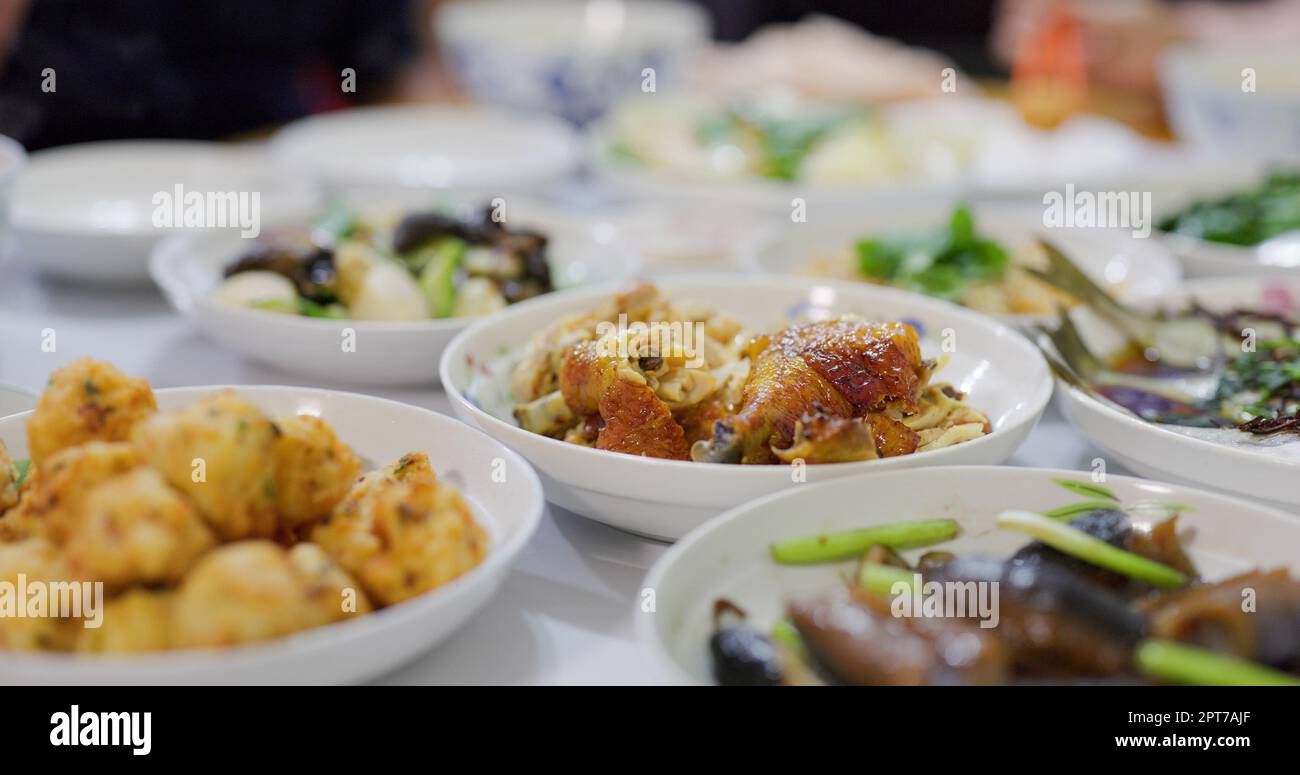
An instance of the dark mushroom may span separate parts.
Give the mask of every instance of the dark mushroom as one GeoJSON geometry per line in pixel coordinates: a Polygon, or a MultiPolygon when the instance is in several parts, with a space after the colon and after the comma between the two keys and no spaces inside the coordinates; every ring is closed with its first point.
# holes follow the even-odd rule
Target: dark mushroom
{"type": "Polygon", "coordinates": [[[224,273],[226,277],[249,271],[271,271],[290,279],[300,295],[315,302],[325,304],[334,302],[337,298],[337,279],[332,250],[311,246],[302,247],[288,244],[260,243],[251,248],[226,268],[224,273]]]}

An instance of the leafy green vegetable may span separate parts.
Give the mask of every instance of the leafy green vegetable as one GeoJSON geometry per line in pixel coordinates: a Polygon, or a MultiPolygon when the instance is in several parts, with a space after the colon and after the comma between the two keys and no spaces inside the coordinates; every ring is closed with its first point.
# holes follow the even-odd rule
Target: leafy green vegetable
{"type": "Polygon", "coordinates": [[[13,461],[13,465],[17,472],[17,476],[15,483],[15,487],[21,487],[29,471],[31,463],[30,459],[18,459],[13,461]]]}
{"type": "Polygon", "coordinates": [[[1280,171],[1270,174],[1258,187],[1213,200],[1198,202],[1160,223],[1161,230],[1220,243],[1243,246],[1252,246],[1285,232],[1300,228],[1300,171],[1280,171]]]}
{"type": "Polygon", "coordinates": [[[347,319],[347,310],[342,304],[319,304],[304,297],[298,297],[298,310],[300,314],[309,317],[331,319],[347,319]]]}
{"type": "Polygon", "coordinates": [[[312,225],[312,234],[321,242],[331,244],[350,237],[355,234],[361,223],[359,215],[339,201],[332,201],[324,212],[312,225]]]}
{"type": "Polygon", "coordinates": [[[996,524],[1000,527],[1025,533],[1058,550],[1102,568],[1145,582],[1160,588],[1177,588],[1186,584],[1189,578],[1181,571],[1116,547],[1069,525],[1039,514],[1021,511],[1006,511],[997,517],[996,524]]]}
{"type": "Polygon", "coordinates": [[[454,314],[456,297],[455,276],[467,249],[467,245],[464,241],[454,238],[444,238],[433,241],[419,252],[428,251],[428,257],[419,274],[419,284],[427,299],[434,318],[447,318],[454,314]]]}
{"type": "Polygon", "coordinates": [[[948,540],[958,535],[959,525],[951,518],[894,523],[854,530],[797,538],[773,544],[771,549],[774,560],[784,564],[820,563],[845,559],[859,555],[876,543],[895,549],[920,547],[948,540]]]}
{"type": "Polygon", "coordinates": [[[1116,505],[1113,501],[1084,501],[1040,512],[1044,516],[1054,519],[1069,521],[1088,512],[1098,509],[1114,509],[1116,505]]]}
{"type": "Polygon", "coordinates": [[[742,102],[733,106],[722,114],[708,117],[696,127],[697,137],[703,145],[718,145],[734,143],[746,136],[756,140],[762,159],[761,172],[764,176],[784,180],[794,180],[798,178],[803,161],[817,143],[833,131],[851,121],[865,119],[869,114],[857,109],[838,109],[800,112],[796,115],[771,110],[768,106],[751,102],[742,102]]]}
{"type": "Polygon", "coordinates": [[[954,300],[960,297],[969,283],[998,280],[1005,275],[1008,259],[1007,251],[997,242],[978,236],[970,209],[960,205],[953,211],[946,226],[941,229],[893,233],[859,241],[856,245],[859,272],[867,277],[928,295],[954,300]]]}
{"type": "Polygon", "coordinates": [[[1300,679],[1266,666],[1189,645],[1167,640],[1148,640],[1140,643],[1135,653],[1134,661],[1139,671],[1154,678],[1177,683],[1204,685],[1233,686],[1280,685],[1295,686],[1300,685],[1300,679]]]}

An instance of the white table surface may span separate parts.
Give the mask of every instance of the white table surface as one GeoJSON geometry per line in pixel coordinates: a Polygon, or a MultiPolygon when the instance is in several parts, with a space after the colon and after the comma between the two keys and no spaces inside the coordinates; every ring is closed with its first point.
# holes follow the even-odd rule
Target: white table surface
{"type": "MultiPolygon", "coordinates": [[[[636,606],[642,578],[667,545],[618,531],[549,505],[539,530],[493,600],[469,624],[437,648],[380,681],[399,684],[630,684],[655,682],[660,675],[634,636],[634,617],[643,615],[636,606]]],[[[438,387],[397,390],[315,382],[247,361],[218,347],[175,314],[152,287],[106,289],[43,279],[20,259],[0,263],[0,379],[38,393],[54,369],[84,354],[111,362],[128,374],[146,377],[156,388],[214,384],[294,384],[368,392],[450,414],[448,400],[438,387]],[[56,352],[42,352],[43,330],[55,331],[56,352]]],[[[1103,453],[1070,427],[1053,405],[1009,464],[1085,470],[1103,453]]],[[[1128,473],[1116,463],[1106,462],[1108,473],[1128,473]]]]}

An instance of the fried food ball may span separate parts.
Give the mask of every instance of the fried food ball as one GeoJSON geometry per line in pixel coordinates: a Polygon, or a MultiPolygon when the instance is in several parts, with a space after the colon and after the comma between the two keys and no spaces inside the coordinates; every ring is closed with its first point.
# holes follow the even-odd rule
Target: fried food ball
{"type": "Polygon", "coordinates": [[[470,570],[482,561],[487,549],[487,537],[456,490],[436,480],[424,454],[409,454],[387,469],[367,474],[328,518],[314,528],[310,536],[344,568],[358,578],[372,598],[382,605],[391,605],[440,586],[470,570]]]}
{"type": "Polygon", "coordinates": [[[179,580],[201,555],[216,543],[214,536],[190,502],[170,487],[156,470],[141,467],[97,485],[87,492],[63,548],[75,578],[102,581],[110,592],[133,584],[170,584],[179,580]]]}
{"type": "Polygon", "coordinates": [[[70,363],[53,374],[27,423],[29,454],[33,463],[40,463],[58,451],[90,441],[124,441],[138,422],[156,412],[156,404],[152,390],[146,380],[128,377],[109,364],[83,357],[70,363]]]}
{"type": "Polygon", "coordinates": [[[306,613],[312,620],[312,627],[370,613],[373,609],[371,602],[359,583],[336,563],[323,549],[315,544],[302,542],[288,550],[288,557],[304,587],[311,604],[306,613]]]}
{"type": "Polygon", "coordinates": [[[0,516],[17,504],[19,497],[18,484],[19,474],[18,469],[9,455],[4,443],[0,440],[0,516]]]}
{"type": "Polygon", "coordinates": [[[275,420],[280,433],[274,445],[275,506],[283,525],[293,530],[317,521],[329,513],[348,492],[361,472],[362,461],[347,445],[340,441],[330,426],[319,418],[308,415],[296,415],[275,420]]]}
{"type": "Polygon", "coordinates": [[[68,626],[68,620],[54,617],[48,609],[42,612],[20,609],[20,582],[25,585],[69,582],[68,569],[54,546],[43,538],[32,538],[21,542],[0,545],[0,581],[7,589],[0,592],[0,650],[65,650],[71,647],[72,629],[68,626]]]}
{"type": "Polygon", "coordinates": [[[223,540],[271,536],[276,533],[275,486],[272,462],[277,429],[260,410],[228,389],[183,408],[158,414],[136,425],[130,439],[147,464],[162,472],[168,483],[193,500],[201,515],[223,540]]]}
{"type": "Polygon", "coordinates": [[[172,612],[171,642],[174,647],[221,647],[275,638],[312,626],[315,622],[316,611],[294,564],[280,545],[264,540],[246,540],[222,546],[206,554],[185,577],[177,589],[172,612]]]}
{"type": "Polygon", "coordinates": [[[130,590],[105,604],[100,627],[88,627],[78,623],[76,630],[74,650],[80,652],[104,653],[115,652],[144,652],[166,650],[170,644],[170,624],[173,594],[167,591],[156,591],[138,588],[130,590]]]}
{"type": "Polygon", "coordinates": [[[95,441],[58,451],[39,464],[33,463],[23,487],[18,505],[0,518],[0,535],[11,541],[36,536],[46,537],[57,544],[62,544],[71,533],[87,493],[97,485],[139,467],[142,461],[133,447],[127,443],[95,441]]]}

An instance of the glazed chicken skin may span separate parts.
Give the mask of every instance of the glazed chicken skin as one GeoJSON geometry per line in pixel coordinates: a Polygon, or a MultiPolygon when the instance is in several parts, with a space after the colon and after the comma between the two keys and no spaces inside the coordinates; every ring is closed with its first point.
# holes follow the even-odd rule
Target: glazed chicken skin
{"type": "Polygon", "coordinates": [[[773,463],[773,448],[788,448],[794,439],[796,424],[806,416],[818,414],[850,419],[884,411],[900,414],[915,412],[920,391],[930,368],[922,359],[916,331],[905,323],[873,323],[849,316],[792,326],[771,338],[759,337],[749,347],[753,368],[738,412],[715,425],[713,438],[692,450],[694,459],[722,463],[773,463]]]}
{"type": "Polygon", "coordinates": [[[645,282],[615,296],[587,314],[562,318],[532,338],[511,374],[513,413],[521,428],[573,444],[640,456],[730,464],[815,464],[848,462],[913,454],[968,441],[993,431],[986,415],[964,403],[965,395],[949,384],[930,382],[941,361],[923,359],[917,332],[902,322],[874,322],[850,315],[790,325],[773,333],[755,336],[738,322],[693,301],[675,301],[645,282]]]}

